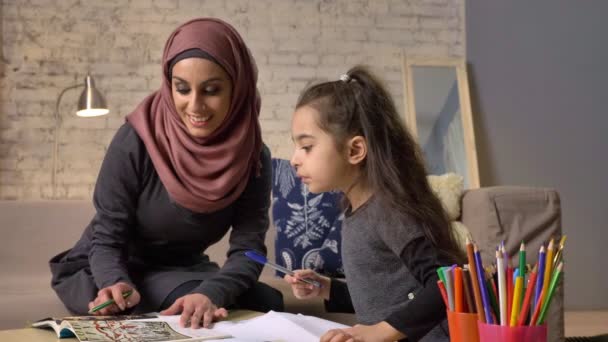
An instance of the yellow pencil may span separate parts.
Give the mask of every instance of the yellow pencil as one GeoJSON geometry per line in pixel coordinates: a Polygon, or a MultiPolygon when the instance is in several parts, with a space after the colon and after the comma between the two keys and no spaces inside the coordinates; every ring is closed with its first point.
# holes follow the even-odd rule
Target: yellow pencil
{"type": "Polygon", "coordinates": [[[510,325],[512,327],[516,326],[521,305],[522,294],[523,290],[523,281],[524,277],[520,276],[517,276],[515,283],[512,306],[512,310],[511,314],[510,325]]]}
{"type": "MultiPolygon", "coordinates": [[[[553,257],[554,249],[554,242],[553,238],[551,238],[546,253],[546,260],[544,273],[542,291],[546,293],[548,292],[548,288],[551,280],[552,266],[553,257]]],[[[547,300],[546,299],[546,295],[544,300],[543,301],[547,300]]]]}

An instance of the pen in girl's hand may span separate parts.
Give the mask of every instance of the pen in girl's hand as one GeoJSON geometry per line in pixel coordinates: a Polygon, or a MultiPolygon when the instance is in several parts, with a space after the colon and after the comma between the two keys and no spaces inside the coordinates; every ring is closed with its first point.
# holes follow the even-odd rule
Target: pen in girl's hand
{"type": "MultiPolygon", "coordinates": [[[[113,304],[115,304],[115,300],[114,299],[110,299],[105,302],[94,307],[89,310],[88,313],[91,314],[96,312],[104,308],[113,304]]],[[[125,298],[129,297],[133,292],[133,290],[130,290],[122,293],[122,297],[125,298]]]]}
{"type": "MultiPolygon", "coordinates": [[[[286,268],[271,262],[267,260],[265,256],[258,253],[255,251],[251,250],[245,252],[245,255],[251,259],[261,264],[266,265],[285,274],[292,276],[296,276],[294,272],[286,268]]],[[[321,283],[317,281],[309,279],[305,279],[297,278],[298,280],[316,287],[321,288],[323,287],[321,283]]]]}

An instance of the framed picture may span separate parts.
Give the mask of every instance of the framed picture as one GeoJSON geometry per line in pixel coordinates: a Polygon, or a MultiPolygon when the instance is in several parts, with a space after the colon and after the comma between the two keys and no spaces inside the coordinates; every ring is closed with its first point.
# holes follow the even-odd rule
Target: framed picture
{"type": "Polygon", "coordinates": [[[403,76],[406,94],[405,93],[406,123],[408,128],[421,147],[429,174],[437,175],[451,172],[463,176],[465,188],[476,188],[480,186],[474,130],[472,120],[466,64],[463,59],[439,59],[403,58],[403,76]]]}

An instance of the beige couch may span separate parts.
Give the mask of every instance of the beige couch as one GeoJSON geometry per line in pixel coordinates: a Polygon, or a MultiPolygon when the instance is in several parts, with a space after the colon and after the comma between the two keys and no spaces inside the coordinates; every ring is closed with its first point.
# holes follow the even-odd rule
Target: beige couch
{"type": "MultiPolygon", "coordinates": [[[[91,201],[58,201],[0,201],[0,229],[2,240],[0,251],[0,329],[20,328],[26,326],[27,322],[52,315],[62,316],[68,313],[50,287],[50,274],[47,262],[51,256],[72,246],[92,217],[94,210],[91,201]]],[[[526,241],[530,251],[538,249],[541,242],[547,241],[549,237],[561,235],[561,212],[557,193],[549,189],[509,187],[494,187],[467,191],[462,200],[462,220],[483,250],[484,263],[490,262],[490,255],[497,243],[504,239],[511,254],[517,249],[522,239],[526,241]]],[[[296,300],[282,280],[274,277],[272,270],[266,268],[260,279],[283,291],[287,311],[316,315],[349,324],[355,323],[353,314],[325,314],[321,301],[308,302],[296,300]]],[[[563,336],[563,291],[561,285],[549,314],[550,341],[561,341],[563,336]]],[[[212,259],[222,263],[228,240],[225,239],[208,251],[212,259]]],[[[270,259],[274,259],[274,230],[271,226],[267,239],[270,259]]]]}

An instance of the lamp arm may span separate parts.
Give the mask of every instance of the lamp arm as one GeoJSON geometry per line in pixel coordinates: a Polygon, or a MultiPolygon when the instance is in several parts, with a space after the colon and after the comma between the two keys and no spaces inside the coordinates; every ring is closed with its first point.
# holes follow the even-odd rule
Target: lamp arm
{"type": "Polygon", "coordinates": [[[55,198],[56,182],[57,165],[58,151],[58,133],[60,125],[59,106],[62,98],[65,93],[69,90],[84,86],[80,84],[76,84],[63,89],[60,93],[57,99],[56,103],[54,116],[55,120],[54,139],[53,157],[52,164],[52,177],[51,181],[52,187],[52,197],[55,198]]]}

